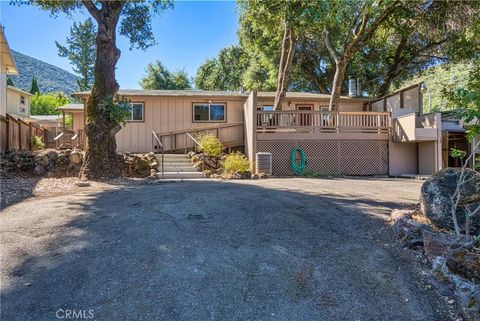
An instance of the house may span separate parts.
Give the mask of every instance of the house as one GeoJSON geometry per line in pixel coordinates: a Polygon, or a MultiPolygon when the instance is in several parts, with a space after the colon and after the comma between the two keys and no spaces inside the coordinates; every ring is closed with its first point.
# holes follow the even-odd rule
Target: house
{"type": "Polygon", "coordinates": [[[30,97],[33,96],[32,94],[16,87],[8,85],[6,91],[7,105],[6,109],[6,113],[10,115],[15,117],[19,116],[21,118],[30,117],[30,97]]]}
{"type": "Polygon", "coordinates": [[[9,45],[4,33],[4,28],[0,23],[0,116],[6,116],[7,112],[7,75],[18,75],[17,68],[15,62],[11,53],[9,45]]]}
{"type": "MultiPolygon", "coordinates": [[[[121,152],[143,153],[158,150],[161,142],[164,152],[183,152],[194,147],[195,141],[191,138],[200,133],[213,133],[228,147],[242,147],[255,169],[256,153],[261,152],[272,153],[272,170],[274,175],[293,175],[290,167],[292,147],[304,148],[308,161],[308,170],[327,175],[389,175],[418,174],[429,175],[442,168],[441,114],[423,114],[421,86],[417,84],[377,99],[345,96],[340,97],[339,111],[328,111],[330,95],[310,93],[288,92],[280,110],[273,110],[274,92],[243,92],[180,90],[120,90],[118,94],[130,100],[132,104],[131,117],[117,135],[117,149],[121,152]]],[[[70,133],[70,137],[84,137],[83,130],[85,118],[82,104],[65,106],[58,109],[72,115],[74,131],[70,133]]],[[[77,92],[74,96],[88,102],[89,92],[77,92]]]]}

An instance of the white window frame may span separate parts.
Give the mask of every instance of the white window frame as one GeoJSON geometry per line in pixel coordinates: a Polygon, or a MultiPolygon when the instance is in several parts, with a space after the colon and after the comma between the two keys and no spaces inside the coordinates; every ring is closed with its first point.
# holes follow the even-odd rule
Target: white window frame
{"type": "Polygon", "coordinates": [[[223,123],[227,122],[227,103],[223,102],[194,102],[196,103],[192,103],[192,122],[195,123],[223,123]],[[210,117],[211,116],[210,109],[212,105],[223,105],[224,111],[224,119],[222,120],[211,120],[210,117]],[[195,120],[195,106],[197,106],[198,105],[208,105],[208,120],[195,120]]]}
{"type": "Polygon", "coordinates": [[[144,102],[130,102],[131,106],[131,108],[130,119],[126,120],[129,122],[144,122],[145,120],[145,106],[144,102]],[[141,120],[133,119],[133,105],[142,105],[142,118],[141,120]]]}

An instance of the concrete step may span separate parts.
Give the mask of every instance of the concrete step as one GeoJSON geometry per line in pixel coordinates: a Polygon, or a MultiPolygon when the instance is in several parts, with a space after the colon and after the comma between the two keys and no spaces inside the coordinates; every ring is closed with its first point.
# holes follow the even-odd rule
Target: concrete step
{"type": "MultiPolygon", "coordinates": [[[[183,167],[192,166],[192,163],[189,161],[184,162],[182,161],[166,161],[165,159],[164,164],[164,166],[179,166],[183,167]]],[[[158,162],[161,167],[162,162],[160,161],[158,161],[158,162]]]]}
{"type": "MultiPolygon", "coordinates": [[[[190,165],[191,166],[172,166],[168,165],[170,166],[165,166],[164,169],[165,172],[192,172],[197,171],[197,169],[190,165]]],[[[161,166],[157,169],[160,171],[161,171],[161,166]]]]}
{"type": "MultiPolygon", "coordinates": [[[[189,159],[183,154],[164,154],[164,158],[167,159],[176,159],[174,160],[181,159],[189,159]]],[[[160,160],[162,156],[161,154],[155,154],[155,157],[160,160]]]]}
{"type": "MultiPolygon", "coordinates": [[[[204,178],[204,177],[203,173],[199,172],[182,172],[179,171],[175,172],[165,172],[164,175],[164,179],[187,179],[204,178]]],[[[159,178],[162,178],[162,174],[160,173],[157,174],[159,178]]]]}

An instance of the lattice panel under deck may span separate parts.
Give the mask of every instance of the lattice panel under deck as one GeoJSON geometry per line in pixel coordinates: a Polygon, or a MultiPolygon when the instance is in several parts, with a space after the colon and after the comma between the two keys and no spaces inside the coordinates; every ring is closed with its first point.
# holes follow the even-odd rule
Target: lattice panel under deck
{"type": "Polygon", "coordinates": [[[354,140],[311,140],[307,141],[257,141],[257,152],[268,152],[272,154],[272,167],[273,175],[282,176],[294,175],[290,168],[290,157],[292,148],[296,146],[301,148],[305,151],[307,158],[307,171],[312,171],[322,175],[346,175],[357,176],[388,175],[388,141],[372,140],[368,141],[354,140]]]}

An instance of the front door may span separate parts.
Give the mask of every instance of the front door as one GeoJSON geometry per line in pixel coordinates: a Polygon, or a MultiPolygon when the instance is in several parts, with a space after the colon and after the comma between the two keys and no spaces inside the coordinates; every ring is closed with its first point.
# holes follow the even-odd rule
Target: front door
{"type": "MultiPolygon", "coordinates": [[[[312,115],[309,113],[299,113],[298,116],[299,116],[297,122],[299,126],[311,126],[312,124],[312,115]]],[[[296,109],[300,111],[312,111],[313,109],[313,105],[301,104],[303,105],[296,105],[296,109]]]]}

